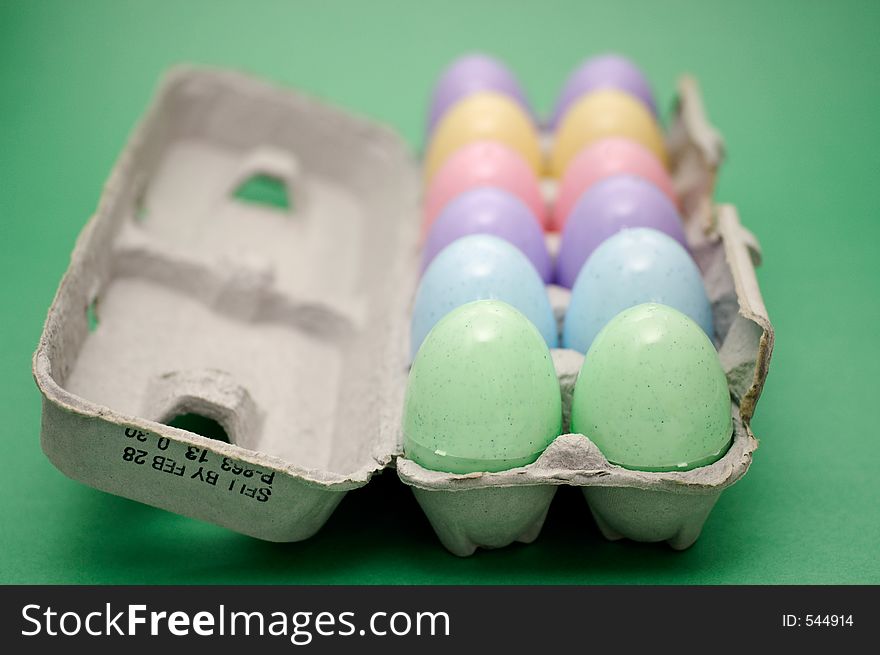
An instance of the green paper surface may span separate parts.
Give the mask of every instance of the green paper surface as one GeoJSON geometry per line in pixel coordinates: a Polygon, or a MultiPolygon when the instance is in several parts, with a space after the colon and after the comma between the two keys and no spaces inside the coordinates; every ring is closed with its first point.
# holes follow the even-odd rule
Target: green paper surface
{"type": "Polygon", "coordinates": [[[407,2],[93,1],[6,0],[0,4],[0,269],[3,315],[0,343],[2,407],[2,494],[0,498],[0,582],[33,583],[880,583],[880,479],[875,405],[880,369],[880,224],[877,175],[880,170],[879,2],[594,2],[407,2]],[[709,116],[725,137],[728,158],[721,172],[717,198],[737,204],[743,221],[761,240],[765,257],[758,277],[778,336],[771,371],[752,425],[761,442],[749,474],[721,496],[696,545],[681,554],[661,545],[607,542],[600,536],[577,489],[560,489],[538,541],[460,559],[443,550],[409,491],[390,472],[346,497],[318,536],[297,544],[268,544],[87,488],[56,471],[39,450],[40,398],[29,369],[44,317],[80,230],[94,210],[103,184],[163,70],[176,62],[189,61],[244,69],[298,88],[390,124],[419,148],[427,100],[435,75],[457,54],[477,47],[508,60],[540,111],[548,111],[567,73],[586,55],[611,49],[633,56],[652,81],[666,117],[679,73],[690,71],[700,82],[709,116]]]}

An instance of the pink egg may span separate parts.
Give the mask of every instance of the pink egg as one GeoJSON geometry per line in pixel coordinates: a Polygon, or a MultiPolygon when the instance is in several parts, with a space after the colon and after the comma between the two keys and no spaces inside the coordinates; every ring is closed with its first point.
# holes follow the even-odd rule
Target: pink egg
{"type": "Polygon", "coordinates": [[[438,215],[449,202],[463,192],[476,187],[491,186],[505,190],[520,199],[538,219],[543,229],[547,226],[547,213],[539,185],[532,169],[519,154],[501,143],[483,140],[473,142],[461,148],[451,155],[433,178],[426,195],[423,234],[429,229],[438,215]]]}
{"type": "Polygon", "coordinates": [[[671,179],[664,167],[647,148],[629,139],[614,137],[599,141],[581,151],[568,167],[559,189],[551,220],[551,229],[561,231],[573,207],[586,190],[596,183],[608,177],[621,174],[634,175],[653,183],[678,208],[680,205],[674,191],[671,179]]]}

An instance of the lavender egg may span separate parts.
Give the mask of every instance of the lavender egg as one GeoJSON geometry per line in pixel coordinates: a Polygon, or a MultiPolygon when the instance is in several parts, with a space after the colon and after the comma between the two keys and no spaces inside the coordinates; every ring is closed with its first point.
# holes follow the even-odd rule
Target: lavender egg
{"type": "Polygon", "coordinates": [[[488,234],[504,239],[521,250],[535,268],[544,282],[549,282],[552,274],[552,263],[545,243],[543,230],[531,210],[520,200],[510,193],[496,187],[478,187],[460,194],[446,206],[431,226],[426,240],[422,269],[426,268],[441,250],[459,238],[473,234],[488,234]]]}
{"type": "Polygon", "coordinates": [[[577,202],[566,223],[563,233],[557,263],[557,282],[562,286],[571,288],[585,262],[602,242],[623,229],[643,227],[657,230],[670,236],[683,246],[687,247],[682,221],[675,207],[662,191],[648,181],[634,176],[618,175],[607,178],[588,189],[577,202]]]}
{"type": "Polygon", "coordinates": [[[426,131],[429,136],[446,111],[463,98],[473,93],[484,91],[492,91],[508,96],[522,106],[528,114],[533,115],[528,102],[518,81],[511,71],[498,59],[482,53],[474,53],[459,57],[445,69],[435,86],[430,105],[426,131]]]}
{"type": "Polygon", "coordinates": [[[593,57],[585,61],[568,77],[557,102],[550,126],[554,129],[562,119],[569,107],[582,96],[598,89],[611,88],[626,92],[641,101],[656,118],[657,112],[656,103],[649,83],[639,68],[627,58],[617,54],[606,54],[593,57]]]}

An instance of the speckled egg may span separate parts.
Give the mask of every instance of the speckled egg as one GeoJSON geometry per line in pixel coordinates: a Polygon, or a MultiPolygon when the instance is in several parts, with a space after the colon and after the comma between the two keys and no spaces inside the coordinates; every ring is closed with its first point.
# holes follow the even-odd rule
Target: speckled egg
{"type": "Polygon", "coordinates": [[[458,101],[441,119],[431,137],[424,156],[424,180],[429,184],[444,162],[459,149],[474,141],[495,140],[514,150],[522,157],[536,174],[540,174],[543,168],[543,156],[537,131],[530,117],[519,105],[507,96],[491,92],[478,92],[458,101]]]}
{"type": "Polygon", "coordinates": [[[415,355],[428,333],[441,318],[459,306],[476,300],[489,299],[501,300],[515,308],[536,326],[547,347],[556,347],[558,343],[557,326],[544,284],[534,267],[522,252],[505,240],[492,235],[478,234],[458,239],[442,250],[433,260],[422,277],[413,307],[411,329],[411,358],[415,355]]]}
{"type": "Polygon", "coordinates": [[[575,282],[565,320],[562,346],[585,353],[600,330],[618,313],[630,307],[647,302],[661,303],[677,309],[695,321],[711,339],[714,335],[712,312],[699,269],[687,251],[676,241],[664,233],[648,228],[625,229],[602,243],[587,260],[575,282]]]}
{"type": "Polygon", "coordinates": [[[423,233],[427,231],[445,206],[460,194],[476,187],[489,186],[506,190],[524,202],[538,219],[543,228],[547,222],[547,211],[537,177],[526,161],[514,150],[497,141],[483,140],[470,143],[458,149],[446,160],[426,190],[423,233]]]}
{"type": "Polygon", "coordinates": [[[595,338],[586,356],[575,387],[571,419],[572,431],[588,436],[611,463],[630,469],[649,471],[689,470],[717,461],[728,449],[732,436],[732,423],[729,392],[726,378],[716,351],[706,334],[694,321],[675,309],[657,303],[646,303],[625,310],[612,319],[595,338]]]}
{"type": "Polygon", "coordinates": [[[425,340],[411,368],[405,399],[403,422],[405,456],[428,469],[456,473],[505,470],[533,463],[561,431],[562,414],[560,388],[549,351],[540,333],[524,315],[503,301],[485,300],[463,305],[440,320],[425,340]]]}

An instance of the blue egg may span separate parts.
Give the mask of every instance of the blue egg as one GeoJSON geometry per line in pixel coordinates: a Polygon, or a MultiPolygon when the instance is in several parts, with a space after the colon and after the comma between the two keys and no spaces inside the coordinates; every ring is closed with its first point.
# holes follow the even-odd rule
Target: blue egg
{"type": "Polygon", "coordinates": [[[476,300],[491,299],[503,301],[517,309],[534,324],[550,348],[558,347],[557,326],[543,281],[527,257],[508,241],[490,235],[480,234],[460,238],[442,250],[432,261],[422,277],[413,308],[411,330],[411,360],[415,356],[421,344],[431,329],[442,317],[459,306],[476,300]]]}
{"type": "Polygon", "coordinates": [[[714,331],[711,308],[698,267],[685,249],[676,240],[661,232],[650,228],[635,228],[621,231],[604,241],[590,256],[576,279],[564,323],[563,347],[586,353],[596,335],[612,318],[625,309],[647,302],[654,302],[666,305],[678,310],[691,318],[713,339],[714,331]]]}

